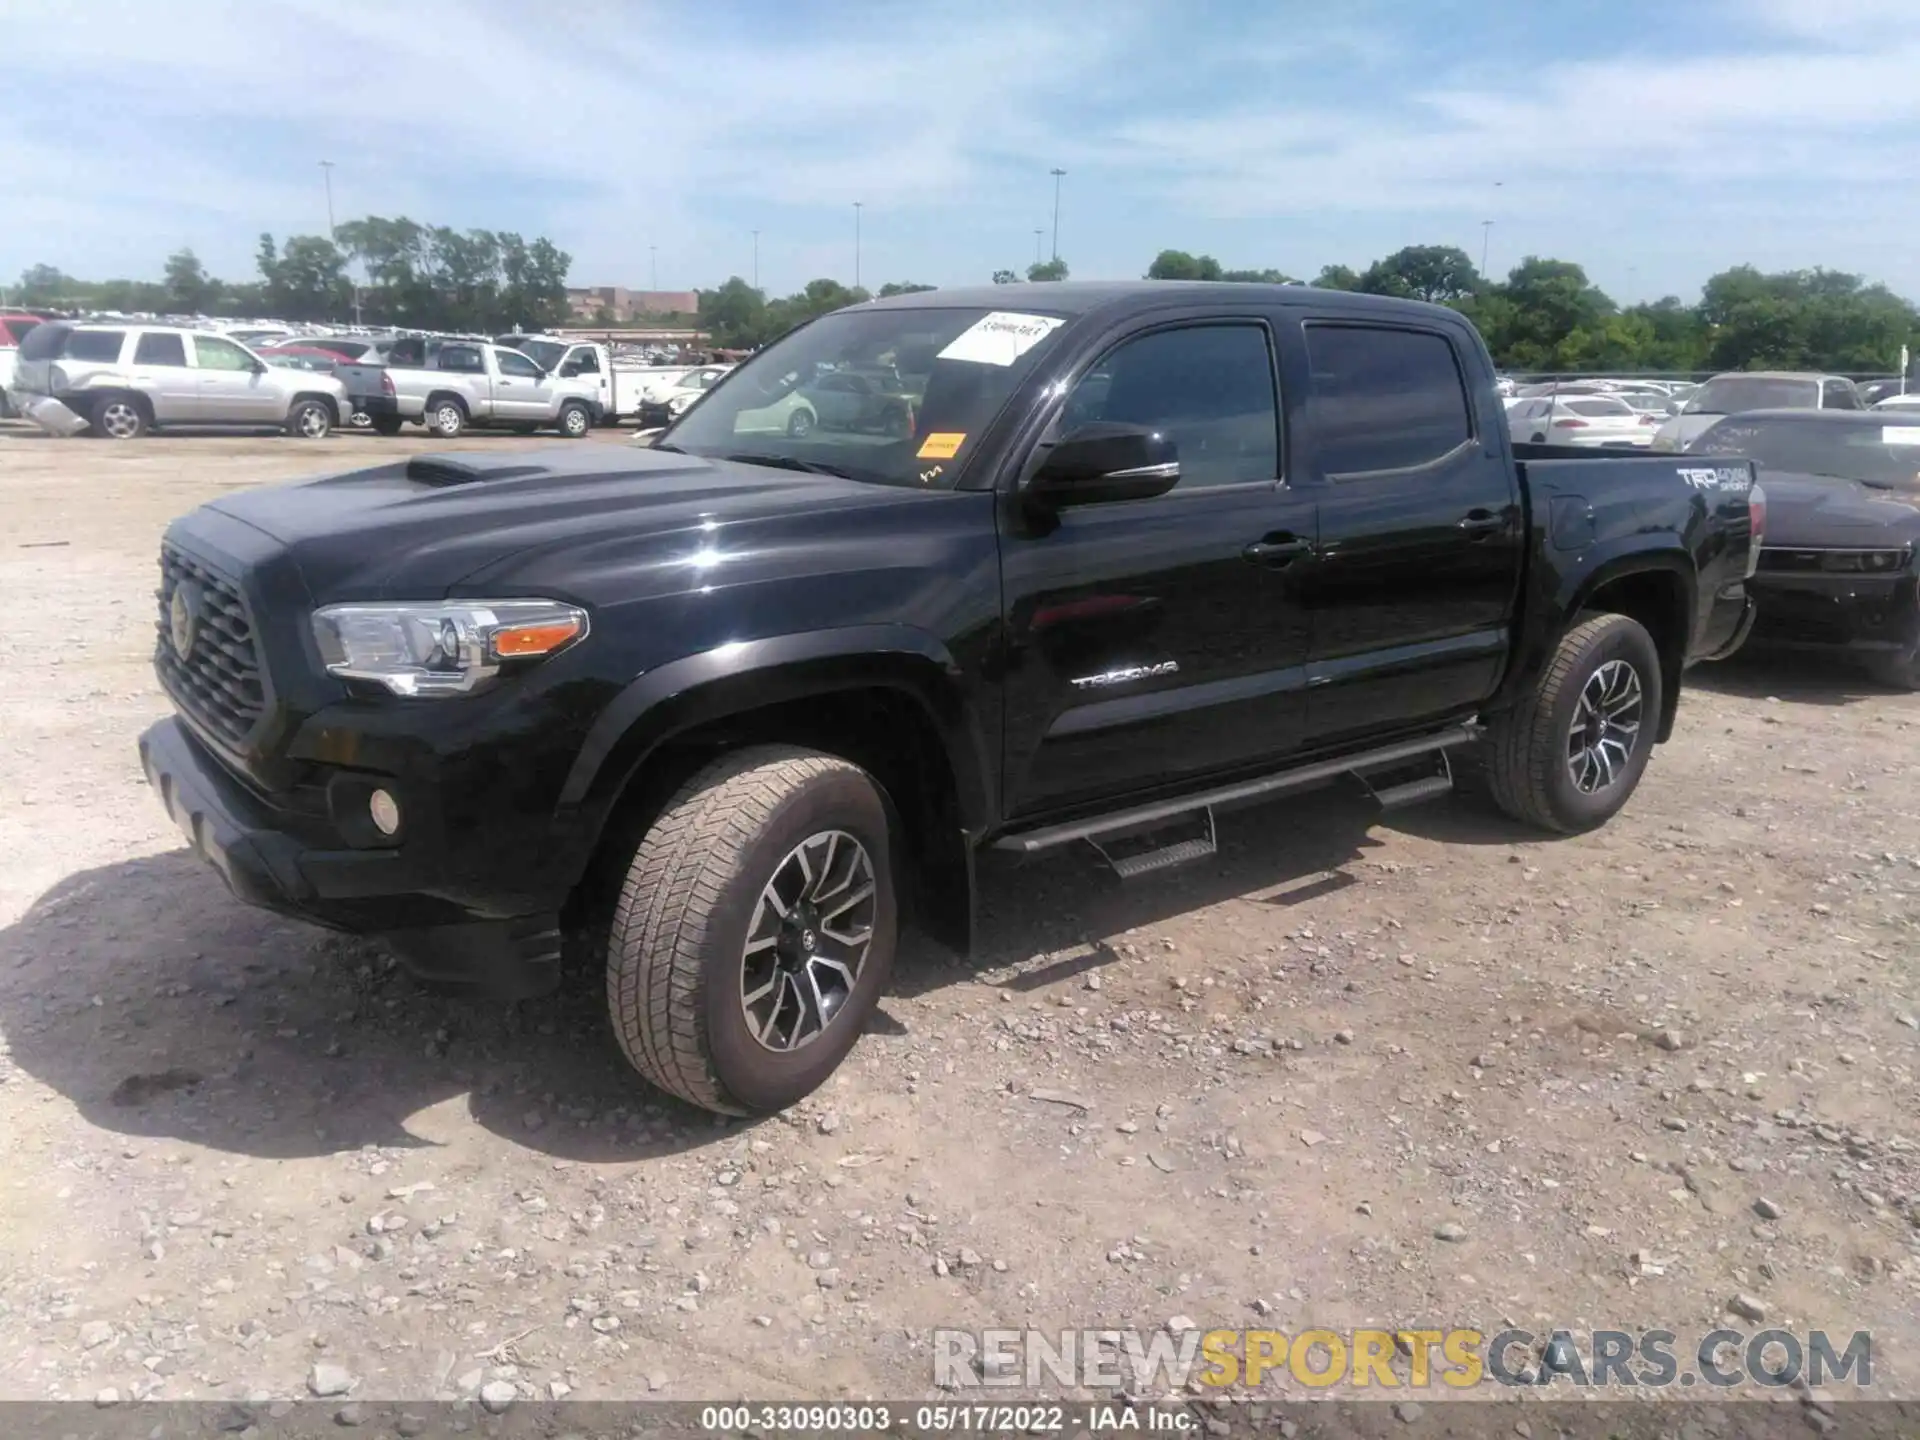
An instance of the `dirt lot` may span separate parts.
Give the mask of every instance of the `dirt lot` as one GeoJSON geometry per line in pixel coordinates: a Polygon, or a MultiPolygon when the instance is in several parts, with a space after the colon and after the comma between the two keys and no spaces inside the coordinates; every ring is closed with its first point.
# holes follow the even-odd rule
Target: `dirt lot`
{"type": "MultiPolygon", "coordinates": [[[[500,1379],[535,1397],[917,1396],[929,1392],[931,1326],[1405,1325],[1762,1328],[1727,1311],[1744,1294],[1781,1327],[1873,1330],[1876,1389],[1920,1397],[1920,988],[1914,967],[1920,928],[1920,702],[1841,671],[1730,666],[1696,674],[1675,736],[1623,818],[1598,835],[1548,843],[1457,802],[1381,817],[1340,791],[1228,816],[1215,862],[1123,886],[1084,859],[986,867],[986,944],[970,964],[911,945],[878,1022],[833,1084],[794,1114],[756,1125],[723,1124],[648,1092],[617,1056],[591,986],[512,1009],[422,992],[367,946],[244,909],[185,851],[139,775],[134,737],[166,708],[148,669],[157,540],[167,519],[220,492],[426,447],[420,440],[157,437],[141,443],[55,442],[0,425],[0,1132],[0,1398],[306,1396],[315,1364],[342,1367],[358,1398],[461,1396],[500,1379]]],[[[477,437],[456,449],[554,443],[477,437]]]]}

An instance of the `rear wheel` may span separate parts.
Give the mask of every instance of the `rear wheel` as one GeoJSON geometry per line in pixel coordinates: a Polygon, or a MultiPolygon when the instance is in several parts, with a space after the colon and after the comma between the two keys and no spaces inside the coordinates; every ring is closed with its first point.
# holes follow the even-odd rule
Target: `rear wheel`
{"type": "Polygon", "coordinates": [[[897,918],[888,809],[878,786],[863,770],[844,760],[811,751],[771,746],[748,748],[713,763],[689,780],[657,818],[635,852],[610,925],[606,989],[615,1032],[630,1062],[653,1084],[706,1109],[733,1114],[767,1114],[794,1104],[828,1079],[857,1041],[892,968],[897,918]]]}
{"type": "Polygon", "coordinates": [[[143,401],[134,395],[115,394],[103,397],[95,403],[92,413],[92,428],[98,437],[115,440],[131,440],[141,437],[151,427],[151,419],[143,401]]]}
{"type": "Polygon", "coordinates": [[[298,438],[314,440],[323,439],[330,433],[333,423],[332,410],[325,402],[309,399],[297,401],[290,409],[286,426],[287,433],[298,438]]]}
{"type": "Polygon", "coordinates": [[[1662,708],[1662,679],[1658,652],[1645,628],[1628,616],[1600,613],[1577,623],[1563,638],[1532,692],[1491,723],[1485,776],[1494,801],[1506,813],[1526,823],[1562,833],[1583,831],[1603,824],[1622,808],[1636,787],[1647,765],[1662,708]]]}
{"type": "Polygon", "coordinates": [[[815,418],[813,412],[806,408],[796,408],[789,417],[786,426],[787,435],[794,438],[803,438],[809,435],[814,428],[815,418]]]}
{"type": "Polygon", "coordinates": [[[558,429],[563,436],[574,439],[584,438],[592,427],[592,418],[587,406],[575,402],[569,402],[561,407],[557,420],[558,429]]]}
{"type": "Polygon", "coordinates": [[[466,426],[467,418],[465,408],[457,399],[450,397],[439,397],[429,407],[425,417],[428,428],[439,438],[451,439],[460,435],[466,426]]]}

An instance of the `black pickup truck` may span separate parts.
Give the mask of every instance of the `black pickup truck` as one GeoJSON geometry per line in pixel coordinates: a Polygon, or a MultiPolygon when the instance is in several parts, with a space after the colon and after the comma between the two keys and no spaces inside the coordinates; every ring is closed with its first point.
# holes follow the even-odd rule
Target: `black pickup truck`
{"type": "Polygon", "coordinates": [[[1301,287],[1141,283],[1014,286],[915,294],[833,312],[773,343],[710,391],[652,445],[432,457],[221,498],[173,524],[162,547],[156,670],[177,711],[141,739],[146,775],[192,843],[242,899],[349,931],[384,934],[419,973],[528,996],[555,982],[564,932],[601,937],[612,1025],[631,1062],[657,1086],[722,1113],[777,1110],[821,1084],[851,1048],[885,984],[903,923],[962,948],[970,944],[976,852],[1095,842],[1124,876],[1211,852],[1216,809],[1353,775],[1392,805],[1448,790],[1454,751],[1512,816],[1560,833],[1598,826],[1623,805],[1673,723],[1684,668],[1740,643],[1763,505],[1746,462],[1513,449],[1477,333],[1448,309],[1301,287]],[[871,433],[798,421],[823,371],[886,374],[906,400],[901,424],[871,433]]]}

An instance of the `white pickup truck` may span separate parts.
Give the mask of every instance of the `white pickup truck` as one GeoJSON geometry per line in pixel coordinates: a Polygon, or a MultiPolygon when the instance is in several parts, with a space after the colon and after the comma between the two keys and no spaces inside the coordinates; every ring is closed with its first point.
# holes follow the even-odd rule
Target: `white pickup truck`
{"type": "Polygon", "coordinates": [[[402,340],[390,347],[386,364],[340,363],[332,373],[344,384],[356,410],[365,412],[378,433],[395,435],[406,422],[420,423],[441,438],[452,438],[471,426],[507,428],[529,433],[542,428],[555,429],[568,438],[581,438],[608,414],[593,380],[584,376],[559,377],[519,350],[477,341],[402,340]]]}
{"type": "Polygon", "coordinates": [[[521,351],[546,369],[563,378],[591,381],[601,402],[607,422],[644,417],[649,408],[662,402],[673,381],[686,372],[687,366],[645,366],[617,359],[607,345],[597,342],[567,340],[562,337],[521,333],[495,337],[495,343],[521,351]]]}

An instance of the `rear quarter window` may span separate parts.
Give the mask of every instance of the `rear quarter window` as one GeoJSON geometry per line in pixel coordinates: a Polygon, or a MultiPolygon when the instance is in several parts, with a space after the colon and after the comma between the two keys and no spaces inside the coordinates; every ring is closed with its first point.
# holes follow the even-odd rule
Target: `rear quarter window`
{"type": "Polygon", "coordinates": [[[58,358],[65,339],[71,332],[71,326],[63,324],[43,324],[22,340],[19,349],[19,359],[23,361],[44,361],[58,358]]]}
{"type": "Polygon", "coordinates": [[[126,332],[118,330],[98,331],[75,330],[68,333],[65,345],[61,351],[59,358],[95,362],[114,362],[118,360],[126,338],[126,332]]]}

